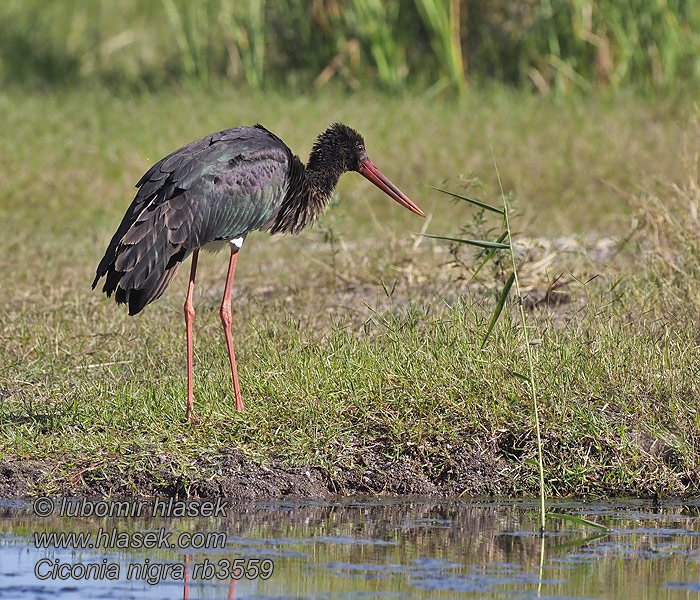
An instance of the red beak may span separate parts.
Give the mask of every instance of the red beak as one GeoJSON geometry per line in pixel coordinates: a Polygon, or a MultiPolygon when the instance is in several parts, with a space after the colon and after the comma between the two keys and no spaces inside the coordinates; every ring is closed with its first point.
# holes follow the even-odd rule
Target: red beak
{"type": "Polygon", "coordinates": [[[361,162],[358,171],[359,173],[400,204],[411,211],[421,216],[425,216],[421,209],[402,192],[367,158],[361,162]]]}

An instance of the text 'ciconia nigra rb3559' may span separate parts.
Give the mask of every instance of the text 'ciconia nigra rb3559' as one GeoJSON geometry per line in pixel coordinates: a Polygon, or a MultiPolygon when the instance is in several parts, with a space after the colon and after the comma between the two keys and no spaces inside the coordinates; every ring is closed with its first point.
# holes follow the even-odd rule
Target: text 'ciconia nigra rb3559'
{"type": "Polygon", "coordinates": [[[98,265],[93,290],[102,276],[106,277],[103,290],[109,297],[114,293],[117,303],[127,303],[131,316],[162,295],[182,262],[192,253],[192,260],[185,309],[188,384],[186,418],[193,416],[193,377],[192,326],[194,317],[193,292],[199,250],[208,245],[229,244],[231,254],[220,312],[230,361],[237,409],[243,409],[231,333],[231,292],[237,256],[248,233],[255,230],[295,234],[312,223],[326,207],[341,175],[347,171],[357,171],[404,207],[423,217],[422,211],[386,177],[368,158],[362,136],[346,125],[334,124],[317,138],[306,165],[276,136],[260,125],[227,129],[185,145],[153,165],[137,184],[138,191],[98,265]]]}

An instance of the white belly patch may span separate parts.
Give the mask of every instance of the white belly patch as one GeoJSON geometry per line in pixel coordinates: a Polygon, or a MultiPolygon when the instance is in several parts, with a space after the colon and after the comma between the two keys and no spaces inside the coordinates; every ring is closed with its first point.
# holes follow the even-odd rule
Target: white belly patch
{"type": "Polygon", "coordinates": [[[212,253],[217,253],[225,248],[229,247],[229,245],[233,246],[236,250],[240,250],[246,237],[242,236],[237,238],[229,240],[221,240],[208,243],[204,247],[205,250],[212,253]]]}

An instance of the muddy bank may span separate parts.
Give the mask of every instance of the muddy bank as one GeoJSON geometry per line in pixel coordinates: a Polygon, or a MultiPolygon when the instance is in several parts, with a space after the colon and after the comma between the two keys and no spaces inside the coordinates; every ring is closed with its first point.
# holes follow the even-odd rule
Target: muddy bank
{"type": "MultiPolygon", "coordinates": [[[[256,460],[239,451],[222,451],[218,454],[199,457],[187,470],[165,455],[140,460],[130,472],[124,472],[113,462],[96,463],[89,460],[70,469],[65,468],[65,461],[6,459],[0,461],[0,497],[15,498],[46,495],[122,497],[127,496],[162,496],[186,498],[224,497],[243,500],[292,497],[319,498],[359,495],[414,495],[444,497],[462,496],[535,497],[538,493],[536,468],[529,459],[526,463],[514,453],[521,440],[507,434],[498,439],[436,449],[433,461],[411,455],[389,460],[381,451],[363,448],[354,453],[348,466],[338,466],[331,469],[310,465],[290,465],[278,458],[256,460]]],[[[605,480],[611,466],[602,464],[584,478],[564,481],[555,475],[559,468],[549,455],[548,493],[549,497],[664,497],[697,495],[700,491],[700,477],[678,464],[669,463],[667,457],[651,455],[637,477],[612,486],[605,480]]],[[[552,451],[563,451],[559,441],[549,439],[546,444],[552,451]]]]}
{"type": "Polygon", "coordinates": [[[508,478],[497,476],[502,467],[498,461],[467,451],[455,456],[454,461],[438,472],[407,457],[394,461],[382,460],[368,452],[358,457],[358,465],[353,468],[332,470],[308,465],[290,466],[277,459],[255,461],[237,450],[200,458],[194,468],[185,473],[163,455],[140,465],[137,472],[125,474],[107,464],[96,466],[82,473],[57,475],[58,464],[46,461],[0,460],[0,497],[11,498],[53,494],[75,496],[131,496],[224,497],[238,499],[252,499],[294,497],[315,497],[326,498],[341,495],[369,494],[454,496],[459,495],[509,495],[515,491],[508,478]]]}

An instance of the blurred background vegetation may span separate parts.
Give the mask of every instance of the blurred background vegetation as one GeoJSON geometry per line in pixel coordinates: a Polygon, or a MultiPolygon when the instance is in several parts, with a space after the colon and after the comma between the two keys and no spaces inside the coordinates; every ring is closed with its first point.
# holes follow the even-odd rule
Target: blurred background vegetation
{"type": "Polygon", "coordinates": [[[6,0],[0,4],[0,82],[61,86],[83,81],[98,81],[117,88],[153,89],[174,84],[196,84],[208,86],[225,79],[257,88],[274,86],[296,90],[321,87],[330,82],[351,89],[367,86],[388,91],[466,92],[472,85],[495,81],[544,93],[632,85],[642,89],[663,89],[683,82],[700,83],[700,2],[693,0],[350,0],[124,0],[117,2],[102,0],[6,0]]]}

